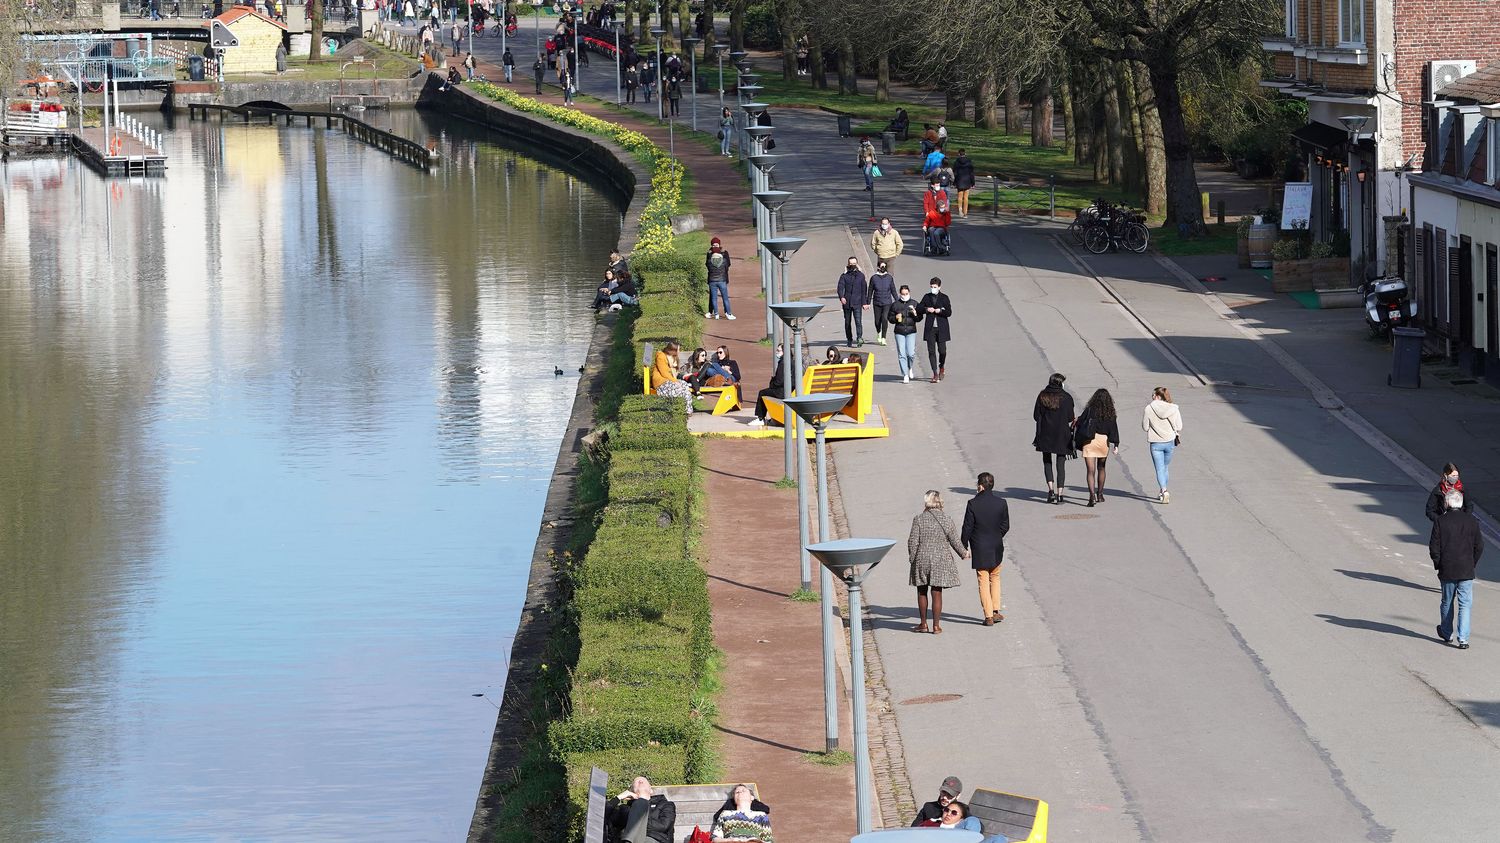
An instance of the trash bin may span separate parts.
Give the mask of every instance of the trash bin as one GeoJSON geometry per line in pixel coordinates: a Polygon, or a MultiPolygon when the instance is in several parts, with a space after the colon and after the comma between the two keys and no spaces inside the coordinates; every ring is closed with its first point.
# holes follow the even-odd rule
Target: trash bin
{"type": "Polygon", "coordinates": [[[188,55],[188,68],[189,78],[191,81],[200,82],[205,80],[205,61],[203,56],[199,55],[188,55]]]}
{"type": "Polygon", "coordinates": [[[837,118],[839,137],[848,137],[852,134],[851,123],[851,115],[839,115],[837,118]]]}
{"type": "Polygon", "coordinates": [[[1420,364],[1422,348],[1426,332],[1419,328],[1397,327],[1392,330],[1393,355],[1392,370],[1388,378],[1388,386],[1413,389],[1420,388],[1421,382],[1420,364]]]}
{"type": "Polygon", "coordinates": [[[891,131],[884,131],[881,133],[882,143],[882,150],[883,154],[888,155],[894,154],[896,150],[896,133],[891,131]]]}

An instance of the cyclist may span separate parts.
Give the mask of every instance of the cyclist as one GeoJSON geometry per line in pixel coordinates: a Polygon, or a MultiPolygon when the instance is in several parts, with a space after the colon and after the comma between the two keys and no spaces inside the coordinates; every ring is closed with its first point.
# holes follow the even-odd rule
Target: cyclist
{"type": "Polygon", "coordinates": [[[949,231],[951,227],[952,219],[948,194],[939,181],[935,180],[930,184],[930,190],[924,194],[924,214],[923,225],[924,239],[928,254],[947,254],[949,245],[949,231]]]}

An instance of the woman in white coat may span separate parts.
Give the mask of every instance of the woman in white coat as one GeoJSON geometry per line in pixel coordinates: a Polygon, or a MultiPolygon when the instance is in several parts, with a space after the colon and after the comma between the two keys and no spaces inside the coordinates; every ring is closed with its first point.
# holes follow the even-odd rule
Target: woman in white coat
{"type": "Polygon", "coordinates": [[[1179,407],[1172,400],[1169,390],[1165,387],[1156,387],[1153,391],[1152,400],[1144,410],[1142,428],[1146,432],[1160,492],[1159,501],[1163,504],[1170,504],[1170,495],[1168,490],[1169,466],[1182,429],[1182,420],[1179,407]]]}

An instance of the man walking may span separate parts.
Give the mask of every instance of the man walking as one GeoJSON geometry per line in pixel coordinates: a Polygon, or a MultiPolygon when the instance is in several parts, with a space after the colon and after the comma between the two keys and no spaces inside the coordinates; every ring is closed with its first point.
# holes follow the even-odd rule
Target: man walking
{"type": "Polygon", "coordinates": [[[930,368],[932,372],[931,383],[937,383],[945,377],[946,348],[951,336],[948,319],[952,314],[952,306],[949,297],[941,291],[941,278],[933,277],[930,282],[930,292],[922,297],[920,304],[924,321],[923,337],[927,347],[930,368]]]}
{"type": "Polygon", "coordinates": [[[888,318],[897,298],[897,287],[885,261],[881,260],[875,273],[870,276],[868,298],[874,314],[874,326],[878,335],[877,341],[880,346],[887,346],[886,335],[888,318]]]}
{"type": "Polygon", "coordinates": [[[1445,510],[1434,523],[1429,544],[1429,551],[1441,584],[1440,622],[1436,630],[1438,637],[1446,644],[1455,639],[1458,649],[1468,649],[1473,582],[1478,561],[1481,555],[1483,542],[1477,521],[1464,508],[1464,493],[1454,490],[1445,495],[1445,510]]]}
{"type": "Polygon", "coordinates": [[[852,256],[848,260],[846,271],[839,278],[837,284],[837,294],[843,308],[846,345],[853,347],[863,346],[863,311],[869,309],[868,298],[868,283],[863,273],[859,270],[856,257],[852,256]]]}
{"type": "Polygon", "coordinates": [[[968,502],[961,531],[961,540],[965,548],[970,550],[971,563],[977,574],[980,599],[984,615],[984,625],[990,626],[1005,619],[1001,611],[1000,567],[1003,561],[1004,539],[1009,529],[1008,503],[1003,498],[993,492],[994,478],[990,472],[982,472],[977,477],[978,493],[968,502]]]}
{"type": "Polygon", "coordinates": [[[722,308],[724,318],[731,320],[737,319],[732,313],[728,290],[729,279],[728,275],[731,261],[719,238],[715,237],[711,239],[711,246],[704,259],[708,274],[709,305],[704,317],[714,319],[719,318],[715,303],[716,297],[722,308]]]}
{"type": "Polygon", "coordinates": [[[512,83],[513,72],[515,65],[515,59],[508,45],[502,56],[502,63],[505,82],[512,83]]]}
{"type": "Polygon", "coordinates": [[[902,253],[904,245],[900,236],[888,218],[882,218],[877,228],[872,234],[870,241],[871,248],[874,252],[878,261],[883,261],[889,268],[895,266],[895,257],[902,253]]]}

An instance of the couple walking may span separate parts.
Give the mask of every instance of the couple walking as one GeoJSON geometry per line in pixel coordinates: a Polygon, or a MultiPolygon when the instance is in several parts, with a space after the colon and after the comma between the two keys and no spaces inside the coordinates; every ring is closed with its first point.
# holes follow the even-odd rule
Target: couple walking
{"type": "Polygon", "coordinates": [[[1004,620],[1001,607],[1000,567],[1003,561],[1005,537],[1010,527],[1008,506],[1004,498],[994,493],[994,476],[987,471],[977,477],[977,493],[968,501],[961,531],[944,511],[940,491],[928,490],[924,498],[924,510],[914,518],[908,540],[910,583],[917,591],[918,623],[911,628],[913,632],[940,634],[944,589],[957,587],[962,583],[954,555],[969,560],[977,578],[984,625],[989,626],[1004,620]],[[928,623],[929,593],[931,597],[931,624],[928,623]]]}

